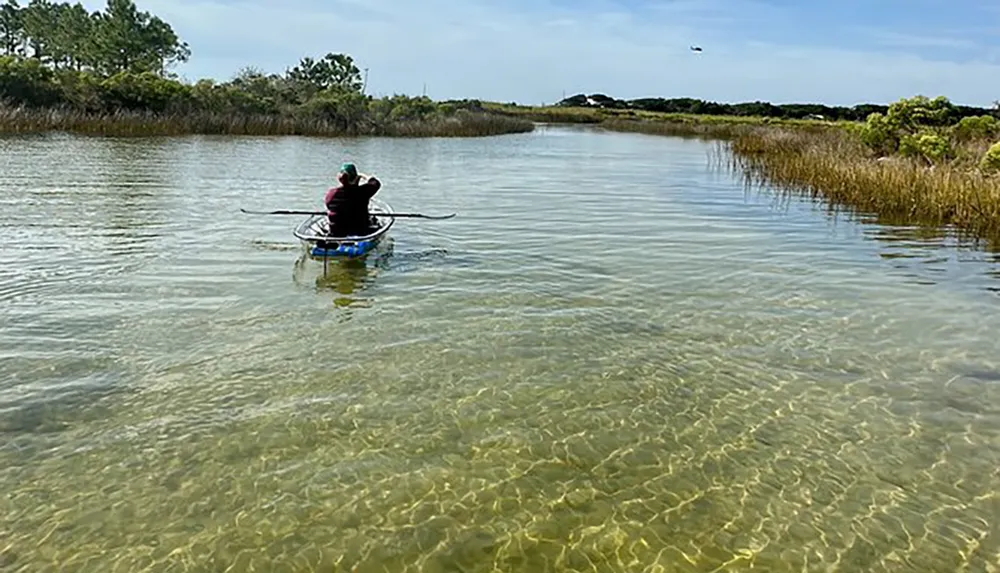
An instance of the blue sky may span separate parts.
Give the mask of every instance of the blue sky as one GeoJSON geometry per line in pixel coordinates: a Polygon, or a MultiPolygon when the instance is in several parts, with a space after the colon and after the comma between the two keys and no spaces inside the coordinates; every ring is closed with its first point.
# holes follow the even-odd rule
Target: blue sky
{"type": "MultiPolygon", "coordinates": [[[[891,101],[914,94],[945,95],[960,104],[988,106],[1000,98],[1000,3],[996,0],[624,0],[620,2],[593,0],[137,0],[138,7],[165,18],[192,48],[192,59],[175,70],[189,80],[207,76],[226,80],[245,65],[280,73],[306,55],[319,57],[328,52],[349,53],[369,74],[368,91],[377,95],[423,92],[436,99],[467,97],[530,104],[550,103],[572,93],[604,93],[616,97],[694,97],[718,101],[820,102],[837,105],[891,101]],[[703,53],[689,52],[689,45],[703,46],[703,53]]],[[[98,10],[104,2],[88,1],[87,7],[98,10]]]]}

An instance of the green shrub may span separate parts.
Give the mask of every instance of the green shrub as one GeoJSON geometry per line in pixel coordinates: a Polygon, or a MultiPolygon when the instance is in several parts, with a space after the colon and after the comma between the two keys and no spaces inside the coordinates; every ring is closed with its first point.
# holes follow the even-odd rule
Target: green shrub
{"type": "Polygon", "coordinates": [[[951,144],[947,138],[936,133],[926,131],[915,134],[905,134],[900,141],[900,154],[905,157],[922,158],[930,164],[940,163],[952,157],[953,152],[951,144]]]}
{"type": "Polygon", "coordinates": [[[888,117],[878,112],[874,112],[868,116],[866,123],[860,129],[860,137],[862,142],[871,149],[877,153],[882,155],[894,153],[899,147],[900,137],[888,117]]]}
{"type": "Polygon", "coordinates": [[[191,88],[179,81],[164,78],[151,72],[134,73],[128,72],[121,72],[110,77],[101,82],[100,87],[103,92],[103,100],[110,110],[122,109],[129,110],[142,110],[156,112],[164,112],[189,108],[193,102],[191,88]]]}
{"type": "Polygon", "coordinates": [[[53,70],[44,66],[39,60],[31,58],[21,58],[9,56],[0,57],[0,101],[5,101],[15,105],[23,105],[29,107],[48,107],[64,103],[62,92],[56,82],[53,70]]]}
{"type": "Polygon", "coordinates": [[[395,121],[416,121],[429,119],[438,112],[437,105],[429,98],[425,96],[411,98],[406,96],[398,95],[390,99],[393,107],[389,117],[395,121]]]}
{"type": "Polygon", "coordinates": [[[925,96],[919,95],[911,98],[903,98],[891,104],[887,111],[887,117],[890,123],[897,129],[909,132],[915,131],[924,126],[943,126],[951,124],[957,109],[946,97],[942,96],[931,99],[925,96]]]}
{"type": "Polygon", "coordinates": [[[1000,142],[996,142],[990,147],[984,155],[980,163],[980,166],[983,171],[989,173],[995,173],[1000,172],[1000,142]]]}
{"type": "Polygon", "coordinates": [[[967,117],[954,124],[959,109],[943,96],[932,99],[925,96],[899,99],[890,105],[885,114],[875,112],[869,115],[864,125],[853,131],[864,145],[875,153],[882,156],[898,153],[902,156],[921,159],[931,165],[959,157],[969,158],[968,147],[955,145],[979,139],[996,136],[1000,131],[1000,123],[992,116],[967,117]]]}
{"type": "Polygon", "coordinates": [[[348,93],[337,90],[325,90],[296,109],[296,114],[300,117],[325,122],[336,126],[346,132],[355,133],[362,131],[367,127],[368,108],[367,103],[368,98],[361,93],[348,93]]]}
{"type": "Polygon", "coordinates": [[[106,109],[101,84],[101,78],[91,73],[67,70],[59,71],[57,82],[62,93],[61,98],[68,105],[86,112],[98,112],[106,109]]]}
{"type": "Polygon", "coordinates": [[[1000,134],[1000,122],[994,117],[990,115],[983,115],[981,116],[965,117],[956,124],[953,129],[953,134],[956,140],[962,142],[978,139],[994,138],[1000,134]]]}

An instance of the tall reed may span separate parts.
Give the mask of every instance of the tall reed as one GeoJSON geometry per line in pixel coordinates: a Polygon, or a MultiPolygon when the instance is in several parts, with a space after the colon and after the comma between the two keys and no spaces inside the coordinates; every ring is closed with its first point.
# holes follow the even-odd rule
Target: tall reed
{"type": "Polygon", "coordinates": [[[491,136],[531,132],[534,128],[534,123],[528,120],[489,113],[463,113],[454,116],[415,121],[400,121],[389,124],[379,131],[378,135],[397,137],[468,137],[491,136]]]}
{"type": "Polygon", "coordinates": [[[35,108],[0,106],[0,133],[34,133],[52,131],[65,131],[92,135],[125,136],[179,135],[188,134],[237,135],[283,135],[338,136],[375,135],[399,137],[470,137],[529,132],[534,129],[534,124],[526,119],[483,113],[460,113],[450,117],[391,122],[377,127],[361,128],[322,119],[265,114],[256,115],[201,112],[167,114],[142,111],[121,111],[106,113],[88,113],[69,108],[35,108]]]}
{"type": "Polygon", "coordinates": [[[666,120],[644,121],[615,119],[602,122],[600,126],[605,129],[613,131],[680,137],[689,137],[703,139],[730,139],[749,130],[752,125],[748,123],[726,122],[717,122],[697,120],[684,120],[678,119],[666,120]]]}
{"type": "MultiPolygon", "coordinates": [[[[785,192],[801,193],[853,211],[917,225],[950,226],[967,236],[971,235],[994,241],[1000,236],[1000,179],[983,174],[970,160],[931,166],[899,157],[874,157],[853,134],[843,130],[830,130],[808,133],[797,129],[756,127],[719,144],[731,168],[739,172],[748,186],[769,186],[785,192]]],[[[970,148],[966,154],[971,157],[976,150],[970,148]]]]}

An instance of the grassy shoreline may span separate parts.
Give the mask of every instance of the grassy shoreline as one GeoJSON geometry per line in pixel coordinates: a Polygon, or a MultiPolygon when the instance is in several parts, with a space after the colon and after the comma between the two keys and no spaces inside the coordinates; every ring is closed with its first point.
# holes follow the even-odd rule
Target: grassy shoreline
{"type": "Polygon", "coordinates": [[[590,124],[606,126],[617,124],[624,126],[631,124],[640,125],[647,125],[651,127],[670,125],[689,126],[694,134],[715,127],[773,125],[820,128],[842,126],[858,122],[808,119],[785,119],[755,116],[670,113],[636,110],[591,107],[527,106],[483,102],[482,106],[485,111],[510,117],[522,118],[541,123],[566,124],[590,124]]]}
{"type": "MultiPolygon", "coordinates": [[[[606,130],[717,141],[716,154],[723,167],[740,176],[748,188],[766,189],[777,194],[793,193],[826,203],[830,208],[899,224],[952,229],[962,240],[982,240],[993,250],[1000,250],[1000,173],[994,152],[994,169],[988,169],[991,145],[1000,151],[1000,122],[975,131],[975,121],[943,122],[922,125],[908,117],[905,105],[919,105],[904,99],[894,109],[902,119],[890,117],[884,134],[876,133],[882,117],[867,122],[781,119],[758,117],[673,114],[612,109],[519,107],[497,104],[488,107],[492,112],[546,123],[587,124],[606,130]]],[[[926,110],[909,116],[934,115],[926,110]]]]}
{"type": "Polygon", "coordinates": [[[191,134],[269,136],[292,135],[332,137],[372,136],[393,137],[480,137],[529,132],[534,129],[534,124],[527,120],[488,113],[460,111],[453,116],[391,121],[361,129],[346,127],[340,122],[314,118],[299,118],[273,114],[245,114],[196,111],[187,113],[161,113],[145,111],[86,112],[70,108],[42,108],[14,107],[0,105],[0,134],[35,134],[49,132],[68,132],[82,135],[132,137],[184,135],[191,134]]]}
{"type": "Polygon", "coordinates": [[[924,166],[919,162],[890,156],[872,157],[854,137],[844,132],[831,132],[817,135],[789,130],[754,130],[718,144],[729,169],[740,174],[747,188],[770,188],[780,193],[792,193],[824,201],[831,207],[856,215],[874,216],[878,220],[921,227],[952,228],[962,239],[982,239],[991,245],[1000,245],[1000,179],[964,164],[924,166]]]}
{"type": "Polygon", "coordinates": [[[189,134],[420,137],[476,137],[531,132],[537,123],[591,125],[602,130],[715,140],[726,167],[741,176],[748,187],[768,188],[777,193],[795,193],[827,202],[833,208],[918,226],[953,228],[967,238],[986,239],[990,244],[1000,246],[1000,169],[992,171],[983,168],[990,144],[1000,138],[1000,130],[961,138],[956,126],[936,126],[930,131],[890,134],[896,148],[868,144],[870,126],[864,122],[786,119],[745,116],[716,116],[592,108],[516,106],[484,102],[478,107],[404,120],[388,120],[348,129],[342,122],[280,114],[241,114],[214,112],[164,113],[129,111],[86,113],[70,107],[43,109],[0,105],[0,133],[34,133],[57,131],[110,136],[180,135],[189,134]],[[906,140],[919,141],[929,135],[947,140],[947,152],[937,159],[925,152],[905,154],[906,140]]]}
{"type": "MultiPolygon", "coordinates": [[[[611,130],[677,136],[692,136],[710,139],[728,139],[745,132],[748,128],[762,125],[785,126],[808,129],[823,129],[842,126],[843,122],[831,122],[812,120],[785,120],[748,116],[719,116],[587,108],[530,107],[484,102],[472,109],[459,109],[449,115],[433,114],[411,119],[384,120],[376,123],[347,125],[343,122],[322,117],[267,113],[218,112],[199,110],[175,112],[162,112],[138,110],[84,111],[72,106],[35,107],[6,105],[0,102],[0,134],[42,133],[52,131],[109,136],[183,135],[187,134],[421,137],[476,137],[531,132],[537,124],[588,124],[611,130]]],[[[433,104],[446,107],[449,102],[433,104]]]]}
{"type": "Polygon", "coordinates": [[[400,94],[375,98],[366,92],[367,77],[349,54],[330,52],[318,58],[305,57],[282,73],[267,73],[248,66],[225,82],[207,78],[184,82],[167,70],[191,57],[190,49],[164,20],[138,10],[132,0],[122,0],[97,13],[67,2],[9,2],[4,6],[6,49],[0,57],[0,134],[63,132],[110,136],[154,136],[191,134],[422,137],[480,137],[533,131],[535,123],[590,124],[609,130],[722,140],[733,169],[739,170],[748,182],[802,192],[856,209],[929,225],[949,225],[985,236],[1000,236],[1000,102],[994,110],[954,105],[944,97],[903,99],[888,106],[863,104],[848,108],[815,104],[772,104],[759,101],[728,105],[689,98],[617,100],[602,94],[577,94],[553,106],[538,107],[469,100],[439,102],[400,94]]]}

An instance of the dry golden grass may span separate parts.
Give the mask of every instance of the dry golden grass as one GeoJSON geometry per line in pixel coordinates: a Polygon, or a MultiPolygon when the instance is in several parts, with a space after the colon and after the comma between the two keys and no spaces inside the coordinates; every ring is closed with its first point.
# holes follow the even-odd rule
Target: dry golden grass
{"type": "MultiPolygon", "coordinates": [[[[108,136],[138,136],[202,134],[271,136],[276,135],[337,136],[359,135],[359,131],[348,128],[338,122],[271,115],[245,115],[202,112],[179,114],[168,114],[134,111],[121,111],[113,113],[86,113],[70,109],[40,109],[0,106],[0,133],[32,133],[59,131],[108,136]]],[[[524,119],[484,113],[461,113],[448,118],[393,123],[367,134],[400,137],[469,137],[528,132],[534,128],[532,122],[524,119]]]]}
{"type": "Polygon", "coordinates": [[[872,156],[854,135],[844,130],[806,131],[793,129],[758,127],[745,132],[720,145],[728,158],[731,167],[741,172],[747,185],[775,187],[787,191],[800,192],[852,211],[907,224],[954,227],[962,233],[993,241],[1000,237],[1000,179],[984,175],[975,166],[975,159],[986,149],[983,142],[969,142],[953,163],[931,166],[901,158],[877,158],[872,156]]]}

